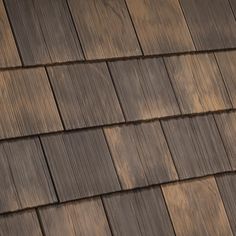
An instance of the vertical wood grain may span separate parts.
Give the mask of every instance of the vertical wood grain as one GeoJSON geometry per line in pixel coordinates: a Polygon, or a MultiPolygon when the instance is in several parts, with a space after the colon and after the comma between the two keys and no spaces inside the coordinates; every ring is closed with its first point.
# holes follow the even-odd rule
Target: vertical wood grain
{"type": "Polygon", "coordinates": [[[35,68],[31,69],[22,69],[0,72],[0,109],[1,113],[0,120],[0,139],[48,132],[57,131],[63,129],[56,105],[53,96],[46,73],[44,68],[35,68]]]}
{"type": "Polygon", "coordinates": [[[190,34],[181,9],[178,0],[126,0],[141,44],[143,50],[145,55],[156,54],[161,54],[181,52],[191,51],[195,50],[190,34]]]}
{"type": "Polygon", "coordinates": [[[175,115],[180,113],[178,105],[169,79],[162,58],[153,58],[151,59],[122,61],[109,63],[109,65],[114,82],[118,93],[119,98],[127,120],[130,121],[144,119],[150,119],[160,117],[175,115]]]}
{"type": "Polygon", "coordinates": [[[0,67],[9,67],[20,66],[21,64],[20,58],[18,54],[17,48],[14,39],[7,15],[4,7],[3,0],[0,0],[0,56],[0,67]]]}
{"type": "Polygon", "coordinates": [[[165,60],[170,77],[178,100],[180,105],[181,111],[184,113],[195,113],[212,111],[228,109],[232,107],[229,97],[214,56],[214,55],[210,53],[208,54],[187,55],[168,57],[166,57],[165,60]]]}
{"type": "Polygon", "coordinates": [[[125,188],[131,188],[164,182],[174,180],[178,178],[171,156],[160,125],[159,121],[154,122],[134,125],[122,126],[109,128],[105,128],[105,133],[110,150],[121,181],[122,187],[125,188]]]}
{"type": "Polygon", "coordinates": [[[162,121],[163,128],[166,135],[168,144],[177,168],[180,178],[187,178],[207,175],[219,172],[222,172],[231,170],[231,166],[227,156],[226,152],[216,125],[214,119],[212,115],[206,115],[204,116],[198,116],[190,118],[181,118],[162,121]]]}
{"type": "Polygon", "coordinates": [[[96,198],[97,199],[89,199],[81,201],[58,206],[47,207],[40,210],[40,215],[42,220],[42,224],[46,234],[46,236],[75,236],[79,235],[94,236],[111,236],[111,234],[102,203],[100,199],[96,198]]]}
{"type": "Polygon", "coordinates": [[[105,63],[95,63],[91,64],[80,64],[57,66],[48,68],[49,75],[52,85],[62,116],[64,122],[67,129],[87,127],[100,125],[120,122],[125,120],[124,119],[122,112],[109,72],[105,63]]]}
{"type": "Polygon", "coordinates": [[[180,0],[186,19],[187,23],[189,27],[197,50],[207,50],[227,48],[232,48],[236,46],[236,22],[233,14],[230,8],[229,1],[215,0],[214,1],[208,0],[197,0],[199,1],[191,0],[180,0]]]}
{"type": "Polygon", "coordinates": [[[164,201],[160,188],[156,187],[157,188],[152,188],[135,191],[120,193],[104,197],[104,203],[110,223],[112,230],[114,236],[119,235],[126,236],[135,235],[140,236],[144,235],[153,236],[173,236],[174,233],[167,210],[164,201]]]}
{"type": "Polygon", "coordinates": [[[120,190],[120,187],[116,173],[102,130],[98,129],[94,130],[88,130],[77,132],[59,134],[46,136],[42,137],[42,142],[55,184],[60,200],[65,201],[92,196],[104,193],[120,190]]]}
{"type": "Polygon", "coordinates": [[[177,236],[195,236],[202,235],[217,236],[226,235],[228,236],[233,235],[227,217],[219,192],[214,177],[209,177],[211,178],[207,178],[177,183],[169,184],[162,187],[169,212],[174,226],[175,232],[177,236]]]}
{"type": "Polygon", "coordinates": [[[82,46],[84,50],[86,59],[99,59],[119,57],[134,56],[141,55],[141,51],[127,10],[124,0],[88,0],[84,1],[78,0],[68,0],[74,21],[81,40],[82,46]]]}

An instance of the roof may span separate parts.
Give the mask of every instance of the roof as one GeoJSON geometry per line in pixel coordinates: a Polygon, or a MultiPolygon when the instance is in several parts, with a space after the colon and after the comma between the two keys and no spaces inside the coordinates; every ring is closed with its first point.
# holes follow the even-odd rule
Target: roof
{"type": "Polygon", "coordinates": [[[0,0],[0,236],[75,236],[80,235],[90,236],[122,235],[169,236],[236,235],[236,49],[236,0],[41,0],[0,0]]]}

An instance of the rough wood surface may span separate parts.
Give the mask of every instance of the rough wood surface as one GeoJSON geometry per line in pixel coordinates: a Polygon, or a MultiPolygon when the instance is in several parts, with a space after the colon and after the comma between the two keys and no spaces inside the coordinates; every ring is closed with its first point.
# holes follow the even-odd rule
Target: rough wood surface
{"type": "Polygon", "coordinates": [[[214,119],[212,115],[207,115],[205,116],[201,116],[190,118],[183,118],[168,120],[162,122],[163,126],[167,139],[172,156],[176,165],[177,171],[179,174],[180,178],[185,178],[202,176],[231,170],[231,167],[226,153],[216,125],[214,119]]]}
{"type": "Polygon", "coordinates": [[[0,56],[0,67],[9,67],[20,66],[21,64],[20,57],[19,57],[17,49],[10,25],[8,20],[6,12],[4,7],[3,0],[0,0],[0,56]]]}
{"type": "Polygon", "coordinates": [[[178,52],[193,51],[195,50],[190,34],[181,9],[178,0],[127,0],[128,7],[132,18],[143,50],[145,55],[156,54],[162,54],[178,52]]]}
{"type": "Polygon", "coordinates": [[[159,187],[154,188],[144,189],[143,190],[121,193],[104,197],[104,203],[110,223],[113,234],[119,236],[119,235],[126,236],[135,235],[140,236],[144,235],[153,236],[171,236],[175,235],[168,214],[161,191],[159,187]]]}
{"type": "Polygon", "coordinates": [[[81,40],[82,46],[84,50],[86,59],[97,59],[130,56],[136,56],[141,54],[141,52],[126,6],[124,0],[118,0],[114,1],[110,0],[88,0],[84,1],[78,0],[68,0],[74,21],[81,40]]]}
{"type": "Polygon", "coordinates": [[[219,176],[216,177],[216,180],[218,185],[219,191],[220,191],[227,215],[229,219],[230,225],[231,223],[231,228],[234,234],[236,234],[236,220],[235,222],[236,216],[236,201],[235,203],[236,195],[236,174],[234,173],[230,173],[232,174],[226,174],[219,176]]]}
{"type": "Polygon", "coordinates": [[[31,69],[21,69],[9,71],[4,71],[0,72],[0,109],[1,113],[0,120],[0,139],[19,136],[29,135],[62,130],[62,125],[48,80],[47,75],[44,68],[35,68],[31,69]]]}
{"type": "Polygon", "coordinates": [[[165,60],[170,77],[180,105],[181,111],[184,113],[194,113],[228,109],[232,106],[229,98],[219,70],[215,59],[213,54],[208,54],[187,55],[168,57],[165,60]]]}
{"type": "Polygon", "coordinates": [[[0,170],[1,168],[0,177],[0,212],[5,212],[51,203],[56,201],[56,197],[47,167],[39,141],[36,137],[32,139],[29,139],[5,142],[0,144],[0,170]]]}
{"type": "Polygon", "coordinates": [[[29,211],[25,212],[21,212],[19,213],[6,216],[1,216],[0,219],[0,235],[3,236],[30,236],[28,235],[35,236],[43,236],[40,227],[37,217],[36,212],[34,211],[29,211]]]}
{"type": "Polygon", "coordinates": [[[120,189],[119,183],[105,139],[103,132],[100,130],[88,130],[77,132],[67,133],[55,135],[51,135],[42,137],[42,141],[49,164],[60,200],[62,201],[91,196],[108,192],[112,192],[120,189]]]}
{"type": "Polygon", "coordinates": [[[236,22],[228,1],[220,0],[184,0],[180,0],[181,5],[186,18],[187,23],[189,27],[197,50],[207,50],[227,48],[231,48],[236,46],[236,22]]]}
{"type": "Polygon", "coordinates": [[[86,127],[120,122],[124,121],[123,114],[110,77],[107,67],[105,63],[94,63],[92,64],[80,64],[51,67],[48,68],[49,75],[62,116],[64,122],[67,129],[86,127]]]}
{"type": "Polygon", "coordinates": [[[232,103],[234,108],[236,108],[236,51],[223,51],[225,52],[221,52],[215,53],[216,59],[217,57],[218,64],[224,80],[232,103]]]}
{"type": "Polygon", "coordinates": [[[58,206],[47,207],[40,210],[40,215],[42,220],[42,224],[45,231],[46,236],[75,236],[79,235],[83,236],[111,236],[111,234],[102,203],[100,199],[90,199],[58,206]]]}
{"type": "Polygon", "coordinates": [[[236,170],[236,112],[231,112],[229,113],[215,114],[215,117],[219,130],[229,158],[233,169],[236,170]]]}
{"type": "Polygon", "coordinates": [[[137,125],[133,125],[114,127],[105,129],[105,133],[118,174],[123,188],[131,188],[159,183],[174,180],[178,178],[171,156],[160,125],[159,121],[139,124],[137,125]]]}
{"type": "Polygon", "coordinates": [[[176,235],[179,236],[197,236],[201,235],[216,236],[220,236],[225,235],[229,236],[233,235],[230,227],[220,195],[214,178],[212,176],[211,178],[207,178],[184,182],[178,183],[169,184],[162,187],[164,195],[170,215],[172,220],[176,235]]]}
{"type": "Polygon", "coordinates": [[[142,119],[148,119],[166,116],[176,115],[180,113],[178,105],[169,79],[162,58],[153,59],[135,60],[112,62],[109,65],[114,82],[125,114],[126,120],[132,121],[142,119]]]}
{"type": "Polygon", "coordinates": [[[42,64],[46,64],[52,62],[60,62],[65,61],[78,60],[83,58],[78,37],[71,18],[68,7],[65,0],[56,0],[58,1],[50,0],[7,0],[6,4],[10,17],[22,57],[25,65],[42,64]]]}

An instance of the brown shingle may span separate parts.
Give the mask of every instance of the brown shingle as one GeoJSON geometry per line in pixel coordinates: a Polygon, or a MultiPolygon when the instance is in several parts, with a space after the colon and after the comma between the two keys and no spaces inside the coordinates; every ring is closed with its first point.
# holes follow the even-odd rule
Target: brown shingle
{"type": "Polygon", "coordinates": [[[92,130],[54,135],[46,136],[42,138],[42,141],[52,174],[59,197],[60,201],[73,200],[71,199],[81,198],[113,191],[121,189],[119,183],[105,139],[103,132],[100,130],[92,130]]]}
{"type": "Polygon", "coordinates": [[[137,125],[132,125],[108,128],[105,129],[105,133],[118,174],[123,188],[131,188],[164,182],[174,180],[178,178],[172,159],[160,125],[159,121],[139,124],[137,125]]]}
{"type": "Polygon", "coordinates": [[[81,40],[82,46],[84,50],[86,59],[97,59],[130,56],[136,56],[141,54],[138,42],[128,13],[126,7],[124,0],[109,1],[97,0],[88,0],[84,1],[78,0],[68,0],[74,21],[81,40]]]}
{"type": "Polygon", "coordinates": [[[222,142],[218,131],[212,115],[207,115],[203,116],[188,118],[183,118],[167,120],[162,122],[163,126],[167,139],[172,156],[176,165],[177,171],[179,174],[180,178],[187,178],[207,175],[212,174],[218,172],[222,172],[232,170],[222,142]]]}
{"type": "Polygon", "coordinates": [[[118,235],[127,236],[133,235],[140,236],[144,235],[153,236],[171,236],[175,235],[172,227],[161,191],[159,187],[147,189],[131,192],[120,193],[104,197],[104,204],[111,227],[114,236],[118,235]]]}
{"type": "Polygon", "coordinates": [[[165,60],[170,77],[180,105],[181,111],[184,113],[194,113],[228,109],[232,106],[215,59],[213,54],[198,54],[196,55],[188,55],[168,57],[165,60]]]}
{"type": "Polygon", "coordinates": [[[12,137],[36,134],[61,130],[63,129],[57,109],[46,73],[44,68],[36,68],[32,69],[23,69],[0,72],[0,110],[2,115],[0,117],[0,139],[12,137]]]}
{"type": "Polygon", "coordinates": [[[165,0],[127,0],[127,4],[129,8],[141,45],[145,55],[156,54],[163,54],[170,53],[191,51],[195,50],[189,31],[179,4],[178,0],[167,1],[165,0]]]}
{"type": "Polygon", "coordinates": [[[7,0],[6,4],[10,17],[22,57],[25,65],[42,64],[53,62],[60,62],[83,59],[83,57],[78,38],[65,0],[30,0],[32,1],[24,0],[7,0]]]}
{"type": "Polygon", "coordinates": [[[228,1],[220,0],[180,0],[186,19],[187,23],[189,27],[197,50],[208,50],[226,48],[231,48],[236,46],[236,22],[228,1]]]}
{"type": "Polygon", "coordinates": [[[69,129],[94,126],[115,123],[124,121],[123,115],[107,67],[105,63],[95,63],[91,64],[83,64],[67,65],[48,68],[49,75],[62,116],[66,128],[69,129]]]}
{"type": "Polygon", "coordinates": [[[28,139],[6,142],[0,144],[0,192],[0,212],[12,211],[24,208],[36,206],[51,203],[57,200],[50,177],[40,144],[39,140],[36,138],[28,139]]]}
{"type": "Polygon", "coordinates": [[[130,121],[144,119],[148,119],[166,116],[176,115],[180,113],[178,105],[169,79],[162,58],[152,59],[136,60],[113,62],[109,64],[111,72],[126,119],[126,120],[130,121]]]}
{"type": "Polygon", "coordinates": [[[1,18],[0,27],[0,33],[1,37],[0,42],[0,67],[12,67],[21,65],[20,57],[19,57],[17,49],[12,33],[8,19],[5,10],[4,5],[2,0],[0,0],[0,14],[1,18]]]}
{"type": "Polygon", "coordinates": [[[41,231],[38,219],[35,211],[28,211],[26,212],[18,213],[6,216],[1,216],[0,219],[0,235],[9,236],[16,236],[20,235],[21,236],[27,236],[31,235],[36,236],[43,236],[42,232],[41,231]]]}
{"type": "Polygon", "coordinates": [[[234,173],[230,174],[226,174],[219,176],[216,177],[216,179],[220,193],[221,193],[222,198],[231,226],[231,228],[234,234],[236,233],[236,220],[235,222],[236,216],[236,201],[235,203],[236,195],[236,174],[234,173]]]}
{"type": "Polygon", "coordinates": [[[224,144],[226,148],[226,151],[228,155],[233,169],[236,170],[236,112],[231,112],[229,113],[215,114],[216,121],[224,144]]]}
{"type": "Polygon", "coordinates": [[[171,184],[166,185],[162,188],[169,212],[172,220],[176,235],[186,236],[209,235],[216,236],[225,235],[229,236],[233,235],[227,217],[215,180],[212,176],[211,178],[207,178],[171,184]]]}
{"type": "Polygon", "coordinates": [[[230,98],[234,108],[236,108],[236,51],[223,51],[225,52],[221,52],[215,53],[216,58],[218,62],[220,70],[222,74],[224,81],[229,93],[230,98]]]}
{"type": "Polygon", "coordinates": [[[111,236],[111,234],[102,203],[100,199],[89,199],[84,201],[75,202],[63,205],[44,208],[40,210],[40,214],[42,222],[43,227],[45,231],[46,236],[74,236],[78,235],[85,236],[111,236]]]}

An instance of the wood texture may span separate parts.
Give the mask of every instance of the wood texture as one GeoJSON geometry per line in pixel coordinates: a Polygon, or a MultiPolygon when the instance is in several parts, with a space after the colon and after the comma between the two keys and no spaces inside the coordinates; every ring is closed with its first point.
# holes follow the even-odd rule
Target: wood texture
{"type": "Polygon", "coordinates": [[[83,57],[79,41],[65,0],[58,0],[57,1],[51,0],[7,0],[6,4],[10,17],[22,57],[25,65],[42,64],[76,60],[82,59],[83,57]]]}
{"type": "Polygon", "coordinates": [[[141,52],[127,9],[124,0],[118,0],[114,1],[110,0],[88,0],[84,1],[76,0],[68,0],[77,30],[79,33],[83,49],[84,49],[86,59],[96,59],[120,57],[131,56],[136,56],[141,54],[141,52]]]}
{"type": "Polygon", "coordinates": [[[143,50],[145,55],[154,54],[161,54],[191,51],[195,50],[191,37],[180,6],[178,0],[168,0],[170,1],[162,0],[127,0],[128,7],[132,18],[143,50]]]}
{"type": "Polygon", "coordinates": [[[111,234],[102,203],[100,199],[89,199],[78,202],[52,207],[48,207],[40,210],[40,214],[42,221],[43,227],[47,236],[75,236],[79,235],[94,236],[111,236],[111,234]]]}
{"type": "Polygon", "coordinates": [[[164,133],[166,134],[168,144],[178,172],[181,179],[182,178],[187,178],[201,176],[231,170],[231,167],[216,125],[214,119],[212,115],[208,115],[206,116],[199,116],[191,118],[183,118],[168,120],[163,122],[164,133]]]}
{"type": "Polygon", "coordinates": [[[224,144],[230,161],[233,169],[236,170],[236,125],[236,112],[229,112],[231,113],[227,113],[215,114],[216,121],[224,144]]]}
{"type": "Polygon", "coordinates": [[[159,187],[155,188],[145,189],[133,192],[125,192],[112,195],[104,197],[104,203],[107,213],[108,218],[112,229],[113,235],[119,235],[126,236],[135,235],[140,236],[145,235],[152,236],[167,236],[174,235],[174,233],[163,198],[159,187]]]}
{"type": "Polygon", "coordinates": [[[229,93],[230,98],[234,108],[236,108],[236,51],[224,51],[226,52],[221,52],[215,53],[216,59],[217,57],[218,64],[224,80],[225,82],[225,84],[229,93]]]}
{"type": "Polygon", "coordinates": [[[16,45],[13,36],[12,32],[7,16],[4,6],[3,2],[4,1],[0,0],[0,48],[0,67],[9,67],[20,66],[21,64],[16,45]]]}
{"type": "Polygon", "coordinates": [[[0,120],[0,139],[19,136],[30,135],[38,133],[43,133],[53,131],[62,130],[62,125],[50,87],[46,73],[44,68],[35,68],[33,69],[23,69],[0,72],[0,109],[1,113],[0,120]]]}
{"type": "Polygon", "coordinates": [[[222,78],[215,59],[213,54],[198,54],[196,55],[188,55],[169,57],[165,59],[167,65],[167,69],[170,75],[171,80],[179,102],[182,113],[195,113],[219,110],[228,109],[232,106],[229,98],[222,78]]]}
{"type": "Polygon", "coordinates": [[[231,225],[231,228],[234,234],[236,234],[236,220],[235,222],[236,216],[236,201],[235,203],[236,195],[236,177],[235,173],[231,173],[233,174],[226,174],[219,176],[216,177],[216,179],[220,193],[221,193],[222,198],[229,221],[231,225]]]}
{"type": "Polygon", "coordinates": [[[233,235],[231,230],[219,192],[214,178],[210,178],[200,179],[192,181],[170,184],[163,186],[163,192],[172,221],[177,236],[197,236],[201,235],[216,236],[226,235],[228,236],[233,235]]]}
{"type": "Polygon", "coordinates": [[[105,63],[95,63],[93,64],[83,64],[69,65],[54,67],[49,67],[48,70],[55,94],[66,128],[69,129],[94,126],[119,122],[124,121],[123,115],[107,67],[105,63]]]}
{"type": "Polygon", "coordinates": [[[1,168],[0,177],[0,212],[3,212],[17,210],[24,208],[36,206],[51,203],[56,201],[56,198],[54,190],[47,167],[39,141],[36,137],[32,139],[28,139],[6,142],[0,144],[0,170],[1,168]]]}
{"type": "Polygon", "coordinates": [[[197,0],[199,1],[191,0],[180,0],[181,5],[186,18],[187,23],[190,29],[191,34],[195,45],[197,50],[208,50],[226,48],[231,48],[236,46],[236,22],[228,1],[216,0],[213,1],[209,0],[197,0]]]}
{"type": "Polygon", "coordinates": [[[132,125],[115,127],[105,129],[105,133],[118,174],[123,188],[131,188],[159,183],[174,180],[178,178],[172,159],[160,125],[159,121],[149,123],[144,123],[136,125],[132,125]]]}
{"type": "Polygon", "coordinates": [[[16,214],[5,216],[1,216],[0,219],[0,235],[3,236],[30,236],[28,235],[37,236],[43,236],[40,227],[35,211],[29,211],[25,212],[21,212],[16,214]]]}
{"type": "Polygon", "coordinates": [[[229,0],[232,10],[234,14],[234,17],[236,17],[236,0],[229,0]]]}
{"type": "Polygon", "coordinates": [[[135,60],[114,62],[109,63],[113,79],[125,114],[126,120],[133,121],[131,120],[148,119],[166,116],[176,115],[180,113],[178,105],[172,88],[162,58],[158,58],[156,59],[135,60]]]}
{"type": "Polygon", "coordinates": [[[43,145],[49,164],[60,200],[62,201],[85,197],[113,191],[120,189],[119,183],[105,139],[102,130],[85,130],[85,131],[46,136],[42,138],[43,145]]]}

